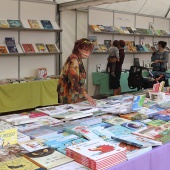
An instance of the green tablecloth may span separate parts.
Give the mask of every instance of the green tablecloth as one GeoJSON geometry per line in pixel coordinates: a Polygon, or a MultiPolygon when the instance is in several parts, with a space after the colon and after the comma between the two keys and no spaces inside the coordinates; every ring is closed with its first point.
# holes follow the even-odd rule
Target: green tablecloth
{"type": "Polygon", "coordinates": [[[10,84],[0,85],[0,113],[5,112],[13,111],[18,110],[26,109],[30,108],[34,108],[38,106],[43,106],[57,104],[58,102],[58,95],[56,90],[58,81],[57,79],[53,79],[51,80],[37,81],[31,82],[14,84],[10,84]]]}
{"type": "MultiPolygon", "coordinates": [[[[113,94],[113,90],[109,89],[109,75],[108,73],[94,72],[93,71],[92,76],[93,84],[95,85],[99,85],[100,87],[100,94],[105,94],[110,95],[108,94],[113,94]]],[[[138,89],[130,89],[128,86],[128,79],[127,81],[129,74],[128,72],[122,72],[120,81],[121,87],[121,91],[124,92],[133,91],[138,89]]],[[[148,74],[148,72],[143,72],[143,76],[147,76],[148,74]]]]}

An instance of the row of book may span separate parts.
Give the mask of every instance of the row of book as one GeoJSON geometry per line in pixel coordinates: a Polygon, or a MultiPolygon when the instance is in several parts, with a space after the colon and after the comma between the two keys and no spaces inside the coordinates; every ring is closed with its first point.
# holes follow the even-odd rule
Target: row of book
{"type": "Polygon", "coordinates": [[[60,52],[60,51],[57,46],[56,44],[51,44],[37,43],[33,44],[29,43],[30,44],[24,43],[20,44],[16,44],[15,41],[14,37],[6,37],[5,40],[5,44],[1,44],[0,47],[0,54],[17,53],[45,53],[43,52],[55,53],[60,52]]]}
{"type": "Polygon", "coordinates": [[[112,26],[96,25],[90,25],[91,30],[94,32],[103,32],[103,33],[107,32],[119,34],[132,34],[136,35],[134,34],[143,35],[149,35],[166,36],[170,36],[170,32],[169,31],[161,30],[155,30],[153,26],[150,27],[150,29],[140,28],[134,28],[122,26],[118,27],[120,26],[112,26]]]}
{"type": "MultiPolygon", "coordinates": [[[[70,104],[37,108],[36,111],[26,112],[10,115],[0,116],[0,169],[9,170],[12,168],[25,168],[25,170],[43,170],[47,169],[54,170],[66,170],[71,168],[73,170],[85,169],[100,170],[109,168],[122,162],[126,161],[152,150],[152,147],[161,145],[170,141],[170,121],[168,112],[168,108],[164,109],[161,104],[157,104],[157,102],[146,99],[146,95],[139,95],[135,96],[128,94],[117,96],[111,96],[105,99],[96,100],[97,105],[94,107],[90,106],[87,101],[74,104],[70,104]]],[[[167,100],[164,105],[169,102],[167,100]]]]}
{"type": "Polygon", "coordinates": [[[49,30],[56,29],[60,29],[57,23],[49,20],[40,20],[32,19],[24,20],[14,19],[16,20],[8,19],[0,19],[0,28],[25,28],[40,29],[45,29],[49,30]]]}

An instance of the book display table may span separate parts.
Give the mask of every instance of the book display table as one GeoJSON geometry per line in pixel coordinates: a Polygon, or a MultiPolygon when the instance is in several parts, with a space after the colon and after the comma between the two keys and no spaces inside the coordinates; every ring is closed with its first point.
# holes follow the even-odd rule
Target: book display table
{"type": "Polygon", "coordinates": [[[170,150],[170,142],[161,146],[157,147],[151,151],[127,161],[110,168],[107,170],[170,170],[169,162],[170,150]]]}
{"type": "Polygon", "coordinates": [[[53,105],[58,103],[58,95],[56,90],[58,81],[58,79],[51,79],[53,80],[35,81],[23,83],[11,84],[0,85],[0,113],[6,112],[19,110],[31,108],[36,108],[34,107],[40,106],[53,105]]]}
{"type": "MultiPolygon", "coordinates": [[[[111,89],[109,89],[109,75],[108,73],[100,72],[93,72],[92,75],[93,84],[95,85],[99,85],[100,87],[100,94],[105,94],[110,95],[108,94],[113,94],[113,90],[111,89]]],[[[129,74],[128,72],[122,72],[120,81],[121,87],[121,91],[124,92],[133,91],[138,89],[130,89],[128,86],[128,79],[127,81],[129,74]]],[[[143,72],[143,76],[147,76],[148,74],[148,72],[143,72]]]]}

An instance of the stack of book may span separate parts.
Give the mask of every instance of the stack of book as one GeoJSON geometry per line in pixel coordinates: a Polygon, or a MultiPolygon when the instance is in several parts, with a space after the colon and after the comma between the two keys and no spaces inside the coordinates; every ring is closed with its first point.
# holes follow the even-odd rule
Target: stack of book
{"type": "Polygon", "coordinates": [[[99,170],[106,169],[119,163],[123,162],[127,160],[126,155],[126,151],[125,149],[115,145],[108,142],[97,140],[92,140],[87,142],[86,142],[73,146],[71,146],[67,147],[66,152],[67,156],[71,157],[72,158],[77,162],[82,164],[85,166],[90,168],[94,170],[99,170]]]}

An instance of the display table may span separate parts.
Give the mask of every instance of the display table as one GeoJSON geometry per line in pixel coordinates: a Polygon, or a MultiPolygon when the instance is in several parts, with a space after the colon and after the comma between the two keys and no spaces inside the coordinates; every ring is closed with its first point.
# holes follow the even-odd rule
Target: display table
{"type": "Polygon", "coordinates": [[[12,111],[21,110],[30,108],[34,108],[38,106],[43,106],[57,104],[58,102],[58,95],[56,90],[58,82],[58,79],[54,79],[50,80],[36,81],[24,83],[10,84],[0,85],[0,113],[12,111]]]}
{"type": "Polygon", "coordinates": [[[112,167],[107,170],[170,170],[170,164],[169,166],[170,160],[169,162],[170,152],[170,142],[166,144],[155,148],[153,150],[146,153],[130,160],[117,165],[117,166],[112,167]]]}
{"type": "MultiPolygon", "coordinates": [[[[109,73],[97,72],[93,72],[92,75],[93,84],[95,85],[99,85],[100,87],[100,94],[105,94],[110,95],[108,94],[113,94],[113,90],[111,89],[109,89],[109,73]]],[[[138,89],[130,89],[128,86],[128,79],[127,81],[129,74],[129,72],[122,72],[120,81],[121,87],[121,92],[127,92],[136,90],[138,89]]],[[[148,74],[148,72],[143,72],[143,76],[147,76],[148,74]]]]}

